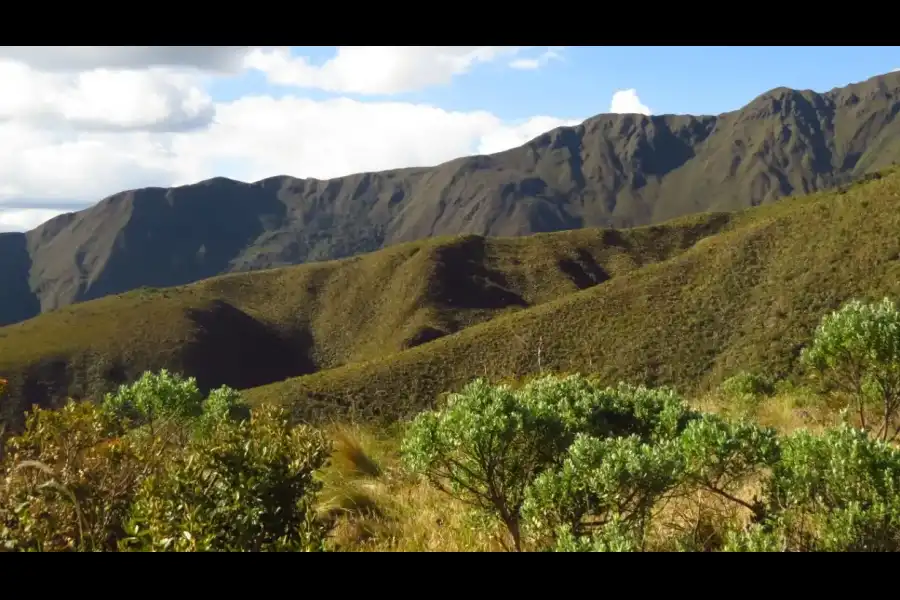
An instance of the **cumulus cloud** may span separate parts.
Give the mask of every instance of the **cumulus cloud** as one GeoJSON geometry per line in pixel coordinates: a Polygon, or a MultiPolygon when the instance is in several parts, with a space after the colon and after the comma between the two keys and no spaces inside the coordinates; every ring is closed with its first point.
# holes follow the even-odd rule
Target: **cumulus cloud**
{"type": "Polygon", "coordinates": [[[252,48],[248,46],[24,46],[0,46],[0,58],[18,61],[43,71],[82,71],[96,69],[140,69],[150,67],[183,67],[222,72],[231,72],[241,69],[245,54],[252,48]]]}
{"type": "MultiPolygon", "coordinates": [[[[161,62],[178,63],[173,54],[134,53],[116,63],[106,55],[88,53],[69,58],[46,51],[26,56],[9,47],[0,49],[0,140],[0,230],[27,230],[57,214],[79,209],[119,191],[141,187],[183,185],[220,175],[249,182],[280,174],[324,179],[366,171],[433,165],[468,154],[498,152],[524,143],[550,129],[578,122],[544,115],[512,123],[486,111],[452,111],[421,103],[355,100],[341,97],[315,101],[295,94],[276,97],[259,94],[215,103],[206,91],[210,75],[197,71],[207,65],[228,65],[209,58],[181,58],[179,64],[162,67],[161,62]],[[141,61],[155,65],[137,68],[141,61]]],[[[310,81],[316,85],[344,89],[396,91],[447,80],[480,62],[515,56],[518,48],[429,49],[426,60],[414,48],[405,54],[391,49],[379,56],[396,58],[386,69],[366,68],[365,57],[352,49],[337,53],[332,66],[323,65],[310,81]]],[[[289,68],[295,60],[266,49],[248,52],[246,56],[287,58],[289,68]]],[[[287,72],[280,75],[285,80],[298,81],[287,72]]],[[[266,72],[277,77],[277,69],[266,72]]]]}
{"type": "Polygon", "coordinates": [[[637,94],[636,89],[629,89],[616,91],[613,95],[609,111],[610,113],[625,114],[635,114],[652,115],[651,109],[642,103],[637,94]]]}
{"type": "Polygon", "coordinates": [[[549,47],[548,49],[535,58],[519,58],[511,61],[509,65],[511,68],[519,70],[535,70],[540,68],[552,61],[562,59],[561,53],[562,47],[549,47]]]}
{"type": "Polygon", "coordinates": [[[320,66],[313,65],[307,57],[293,57],[288,48],[254,49],[247,54],[244,65],[265,73],[268,81],[278,85],[320,89],[335,92],[381,95],[406,92],[449,83],[453,77],[466,73],[477,64],[517,55],[524,47],[496,46],[340,46],[335,56],[320,66]]]}
{"type": "Polygon", "coordinates": [[[220,175],[250,182],[278,174],[324,179],[359,172],[403,167],[433,165],[472,153],[493,153],[519,145],[552,128],[578,122],[540,116],[512,125],[487,111],[454,112],[427,105],[397,102],[364,102],[342,98],[318,101],[292,96],[277,99],[256,95],[217,105],[216,120],[206,129],[181,133],[71,131],[66,133],[29,128],[17,123],[0,124],[0,135],[6,142],[0,146],[0,199],[29,197],[97,200],[120,190],[155,185],[164,186],[185,184],[220,175]]]}
{"type": "Polygon", "coordinates": [[[0,99],[0,121],[20,121],[39,125],[82,129],[176,131],[202,127],[210,123],[215,115],[212,100],[201,86],[201,79],[198,75],[158,68],[139,70],[118,70],[98,69],[77,73],[41,72],[23,62],[12,60],[0,60],[0,80],[5,84],[0,99]]]}

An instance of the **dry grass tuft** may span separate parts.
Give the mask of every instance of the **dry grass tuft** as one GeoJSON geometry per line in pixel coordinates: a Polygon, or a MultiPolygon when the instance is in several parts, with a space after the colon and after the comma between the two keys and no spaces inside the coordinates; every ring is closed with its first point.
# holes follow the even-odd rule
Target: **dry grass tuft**
{"type": "Polygon", "coordinates": [[[333,526],[330,541],[331,549],[345,551],[428,551],[447,552],[470,551],[498,551],[503,549],[499,541],[499,531],[487,531],[473,522],[465,506],[404,471],[401,466],[397,433],[358,425],[334,425],[328,428],[335,448],[331,463],[323,474],[324,486],[319,511],[322,518],[330,519],[333,526]]]}

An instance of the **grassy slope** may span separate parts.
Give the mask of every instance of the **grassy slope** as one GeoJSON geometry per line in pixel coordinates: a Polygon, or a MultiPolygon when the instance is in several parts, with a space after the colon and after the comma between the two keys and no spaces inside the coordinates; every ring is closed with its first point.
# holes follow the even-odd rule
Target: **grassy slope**
{"type": "Polygon", "coordinates": [[[473,235],[404,244],[360,257],[281,269],[223,276],[184,286],[159,290],[140,290],[64,308],[0,330],[0,375],[11,380],[11,400],[4,402],[1,417],[13,418],[33,402],[45,403],[66,394],[83,396],[100,393],[149,369],[167,368],[196,376],[203,388],[226,384],[243,389],[346,364],[379,358],[487,320],[499,314],[541,304],[669,257],[722,227],[728,221],[725,215],[707,215],[667,226],[626,231],[582,230],[515,239],[487,239],[473,235]]]}
{"type": "Polygon", "coordinates": [[[789,373],[799,352],[823,314],[851,298],[900,294],[900,171],[887,176],[835,192],[801,197],[737,213],[724,230],[666,261],[651,264],[597,286],[515,314],[506,315],[411,350],[254,389],[248,393],[256,401],[272,400],[293,404],[302,418],[349,412],[362,416],[403,414],[430,404],[437,395],[481,374],[494,378],[528,375],[540,369],[594,371],[608,378],[674,384],[692,392],[739,369],[761,367],[779,375],[789,373]]]}

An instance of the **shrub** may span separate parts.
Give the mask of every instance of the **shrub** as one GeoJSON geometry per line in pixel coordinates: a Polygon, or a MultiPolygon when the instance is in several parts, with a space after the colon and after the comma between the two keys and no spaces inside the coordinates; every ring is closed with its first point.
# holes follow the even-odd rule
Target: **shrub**
{"type": "MultiPolygon", "coordinates": [[[[580,375],[564,377],[547,376],[535,380],[516,390],[508,386],[494,386],[481,379],[471,383],[459,393],[450,395],[443,409],[422,414],[414,420],[404,441],[403,452],[409,467],[423,474],[439,489],[499,519],[507,529],[516,550],[522,550],[522,511],[529,488],[542,472],[562,467],[565,473],[559,477],[580,477],[571,465],[567,476],[563,463],[579,459],[567,451],[577,439],[581,440],[575,450],[586,452],[604,440],[625,437],[632,441],[620,443],[642,444],[673,438],[695,415],[673,391],[621,384],[615,388],[604,388],[580,375]]],[[[535,523],[548,521],[538,529],[545,531],[549,525],[574,524],[574,516],[580,509],[572,507],[553,517],[536,507],[532,519],[535,523]]],[[[564,485],[548,476],[547,483],[542,484],[546,496],[551,496],[564,485]]]]}
{"type": "Polygon", "coordinates": [[[836,388],[851,395],[856,403],[856,411],[862,427],[868,430],[866,410],[870,405],[878,405],[882,422],[877,435],[884,440],[894,440],[900,433],[900,428],[894,425],[900,404],[900,312],[892,301],[886,298],[879,303],[867,304],[857,300],[851,301],[837,311],[825,316],[816,331],[811,345],[803,350],[801,359],[806,366],[836,388]]]}
{"type": "Polygon", "coordinates": [[[59,410],[36,409],[28,414],[23,434],[8,440],[8,451],[0,468],[0,543],[7,550],[34,551],[113,550],[128,517],[131,500],[141,480],[153,467],[153,447],[136,448],[129,440],[117,437],[118,433],[107,417],[92,404],[70,402],[59,410]]]}
{"type": "Polygon", "coordinates": [[[521,400],[520,395],[507,386],[492,386],[484,380],[476,380],[461,391],[448,397],[446,407],[438,411],[423,413],[414,420],[403,442],[402,451],[409,467],[426,475],[431,483],[441,490],[478,509],[496,516],[506,526],[516,550],[521,550],[520,513],[527,485],[554,457],[563,431],[549,411],[531,410],[521,400]]]}
{"type": "Polygon", "coordinates": [[[122,546],[129,549],[175,551],[286,551],[318,549],[324,533],[314,520],[313,501],[321,486],[313,474],[326,463],[330,449],[321,433],[306,427],[292,427],[287,412],[281,408],[262,407],[247,421],[236,422],[224,420],[215,423],[207,435],[192,440],[184,451],[172,457],[163,470],[145,481],[134,503],[133,516],[128,528],[130,536],[122,546]]]}
{"type": "Polygon", "coordinates": [[[771,395],[775,390],[775,385],[769,378],[762,375],[745,371],[732,376],[726,379],[720,386],[722,391],[731,396],[756,398],[755,397],[771,395]]]}
{"type": "Polygon", "coordinates": [[[132,384],[120,386],[115,394],[107,394],[102,402],[103,410],[126,427],[133,428],[145,427],[151,436],[161,436],[164,432],[173,435],[183,444],[187,436],[208,430],[217,422],[223,419],[246,418],[248,410],[237,391],[224,387],[212,391],[205,400],[199,389],[195,378],[186,378],[163,370],[158,373],[147,372],[138,380],[132,384]]]}
{"type": "Polygon", "coordinates": [[[592,550],[629,547],[642,550],[646,547],[647,535],[659,504],[669,498],[690,496],[702,488],[749,510],[759,519],[764,515],[761,502],[749,502],[739,497],[738,492],[747,481],[777,459],[777,440],[774,431],[745,423],[729,423],[713,415],[691,418],[680,431],[643,441],[638,436],[602,438],[580,435],[569,449],[562,468],[542,473],[530,488],[523,511],[531,527],[547,538],[554,531],[557,537],[556,548],[575,547],[592,550]]]}
{"type": "Polygon", "coordinates": [[[322,532],[310,509],[319,485],[312,474],[325,463],[329,448],[320,434],[308,428],[292,428],[284,410],[266,407],[255,410],[249,422],[239,393],[227,388],[213,391],[205,401],[200,395],[194,382],[164,372],[158,375],[146,374],[139,382],[107,397],[102,406],[87,402],[70,402],[59,410],[36,409],[27,415],[24,433],[8,441],[9,451],[0,466],[0,548],[23,551],[164,550],[292,550],[317,548],[322,532]]]}
{"type": "Polygon", "coordinates": [[[703,419],[696,419],[685,428],[678,441],[678,451],[682,462],[681,485],[689,490],[702,489],[749,509],[758,520],[765,515],[764,503],[758,499],[750,502],[736,495],[750,480],[777,463],[780,457],[779,438],[773,429],[746,422],[729,422],[715,415],[704,415],[703,419]]]}
{"type": "Polygon", "coordinates": [[[681,469],[680,457],[673,442],[644,443],[637,436],[601,439],[581,434],[568,450],[563,466],[558,470],[549,470],[538,477],[529,489],[523,512],[534,531],[546,533],[554,531],[565,534],[561,537],[578,545],[594,546],[607,543],[611,532],[615,532],[617,539],[628,539],[642,547],[652,510],[656,503],[677,486],[681,469]]]}
{"type": "Polygon", "coordinates": [[[799,551],[900,551],[900,450],[886,443],[873,439],[860,430],[844,425],[818,436],[802,431],[783,439],[780,459],[775,463],[765,487],[768,517],[763,523],[765,528],[753,530],[742,539],[735,540],[736,547],[766,544],[770,546],[799,551]]]}

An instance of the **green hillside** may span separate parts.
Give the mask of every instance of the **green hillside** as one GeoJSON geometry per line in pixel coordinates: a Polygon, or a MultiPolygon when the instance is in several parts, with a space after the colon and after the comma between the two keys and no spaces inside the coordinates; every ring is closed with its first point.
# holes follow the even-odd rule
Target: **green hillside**
{"type": "Polygon", "coordinates": [[[498,378],[527,376],[541,370],[594,372],[611,381],[624,380],[673,385],[693,392],[744,368],[766,370],[777,376],[791,375],[797,355],[824,314],[851,298],[900,294],[900,174],[896,171],[836,191],[797,198],[735,214],[721,230],[673,257],[615,277],[603,284],[515,314],[506,315],[425,345],[379,359],[325,371],[252,390],[249,396],[257,401],[274,400],[294,406],[298,415],[308,420],[349,411],[361,416],[408,414],[431,404],[436,394],[453,389],[477,375],[498,378]]]}
{"type": "Polygon", "coordinates": [[[22,409],[32,404],[52,405],[68,396],[96,396],[149,370],[169,369],[195,376],[204,389],[221,385],[247,388],[397,353],[488,320],[501,313],[521,311],[630,273],[648,264],[670,258],[728,223],[726,215],[708,215],[661,226],[624,231],[584,230],[537,235],[529,238],[488,239],[478,236],[442,238],[404,244],[356,258],[220,277],[176,288],[138,290],[60,309],[0,330],[0,375],[10,380],[10,398],[3,407],[3,418],[17,421],[22,409]]]}

